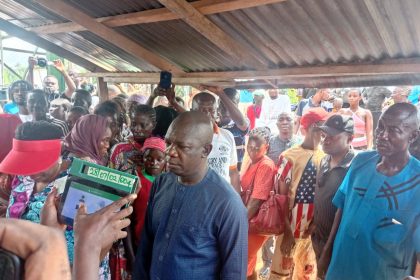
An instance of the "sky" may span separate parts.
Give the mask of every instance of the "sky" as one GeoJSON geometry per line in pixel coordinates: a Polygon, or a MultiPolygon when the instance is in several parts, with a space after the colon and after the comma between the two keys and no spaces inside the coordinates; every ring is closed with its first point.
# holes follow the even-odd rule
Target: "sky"
{"type": "MultiPolygon", "coordinates": [[[[6,64],[12,67],[18,65],[16,64],[25,65],[27,64],[28,56],[31,54],[24,53],[20,53],[9,51],[4,51],[3,54],[4,56],[4,60],[6,64]]],[[[7,47],[11,48],[31,51],[35,51],[36,48],[37,47],[24,41],[14,37],[9,37],[11,38],[3,39],[3,41],[2,39],[3,47],[7,47]]],[[[46,53],[45,52],[45,50],[38,48],[38,51],[46,53]]]]}

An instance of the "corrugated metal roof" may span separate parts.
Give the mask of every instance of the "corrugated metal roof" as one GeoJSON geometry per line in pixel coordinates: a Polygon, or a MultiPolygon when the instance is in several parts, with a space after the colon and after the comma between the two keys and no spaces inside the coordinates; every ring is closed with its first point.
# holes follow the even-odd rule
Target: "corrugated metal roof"
{"type": "MultiPolygon", "coordinates": [[[[315,1],[301,0],[290,0],[284,2],[210,15],[206,15],[210,20],[247,50],[249,54],[265,64],[267,69],[286,67],[356,63],[370,61],[380,61],[384,59],[413,58],[420,58],[420,0],[319,0],[315,1]]],[[[217,71],[232,71],[248,69],[247,65],[240,65],[216,45],[182,20],[172,20],[152,23],[123,26],[114,29],[145,48],[173,62],[188,72],[217,71]]],[[[86,58],[95,63],[117,71],[158,71],[158,69],[146,62],[147,58],[143,59],[131,55],[120,46],[116,46],[88,31],[81,31],[65,34],[48,34],[43,37],[86,58]]],[[[66,2],[94,17],[105,17],[162,8],[161,4],[155,0],[134,1],[128,0],[100,0],[96,1],[66,0],[66,2]]],[[[17,0],[1,0],[0,11],[16,19],[15,23],[22,27],[37,26],[46,24],[68,22],[64,17],[51,13],[33,1],[17,0]]],[[[368,79],[375,81],[376,77],[364,77],[359,80],[368,79]]]]}
{"type": "Polygon", "coordinates": [[[136,12],[157,8],[163,7],[158,1],[152,0],[143,0],[139,1],[131,0],[97,0],[93,1],[77,0],[67,0],[67,2],[93,17],[102,17],[118,15],[136,12]]]}
{"type": "Polygon", "coordinates": [[[148,49],[153,51],[183,67],[187,71],[218,71],[226,69],[240,69],[239,65],[235,65],[234,60],[227,55],[210,41],[181,20],[175,20],[167,22],[152,23],[139,25],[120,27],[115,29],[148,49]]]}
{"type": "MultiPolygon", "coordinates": [[[[121,62],[126,62],[125,65],[129,62],[132,66],[127,68],[132,68],[128,71],[140,71],[140,69],[143,71],[159,71],[159,69],[149,64],[143,60],[139,59],[120,49],[119,47],[112,44],[103,39],[88,31],[77,32],[77,34],[83,37],[84,41],[89,43],[102,51],[106,50],[106,53],[111,54],[115,57],[120,58],[121,62]]],[[[119,65],[118,59],[116,59],[115,64],[116,68],[120,71],[126,71],[121,69],[128,66],[121,67],[124,65],[119,65]]],[[[98,57],[102,58],[100,52],[98,57]]]]}

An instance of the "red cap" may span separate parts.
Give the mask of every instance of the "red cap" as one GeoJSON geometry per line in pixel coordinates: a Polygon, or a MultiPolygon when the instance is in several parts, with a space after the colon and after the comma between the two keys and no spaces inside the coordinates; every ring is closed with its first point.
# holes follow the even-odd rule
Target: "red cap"
{"type": "Polygon", "coordinates": [[[24,175],[24,176],[36,174],[47,170],[57,162],[61,153],[61,139],[45,140],[21,140],[13,139],[13,148],[0,164],[0,173],[15,175],[24,175]]]}
{"type": "Polygon", "coordinates": [[[166,145],[164,140],[158,137],[150,137],[146,139],[141,150],[142,151],[144,152],[147,149],[156,149],[162,152],[165,152],[166,149],[166,145]]]}
{"type": "Polygon", "coordinates": [[[324,109],[321,107],[316,107],[308,110],[302,117],[300,121],[300,125],[305,129],[306,129],[311,125],[317,122],[321,121],[325,121],[329,116],[328,112],[324,109]]]}

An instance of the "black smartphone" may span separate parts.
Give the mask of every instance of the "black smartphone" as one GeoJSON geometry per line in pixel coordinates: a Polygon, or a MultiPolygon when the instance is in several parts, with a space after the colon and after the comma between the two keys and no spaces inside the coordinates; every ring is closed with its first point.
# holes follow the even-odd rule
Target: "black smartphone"
{"type": "Polygon", "coordinates": [[[0,279],[7,280],[19,280],[23,279],[24,275],[23,271],[24,267],[24,261],[20,258],[14,254],[4,249],[0,248],[0,279]]]}
{"type": "Polygon", "coordinates": [[[172,76],[171,72],[166,71],[162,71],[160,74],[160,79],[159,86],[164,89],[169,89],[171,87],[172,81],[172,76]]]}

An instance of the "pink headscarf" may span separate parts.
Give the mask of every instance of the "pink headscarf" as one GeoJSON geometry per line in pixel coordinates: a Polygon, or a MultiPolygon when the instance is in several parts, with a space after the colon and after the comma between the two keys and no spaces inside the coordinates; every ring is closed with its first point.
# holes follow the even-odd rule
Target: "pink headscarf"
{"type": "Polygon", "coordinates": [[[0,126],[1,130],[0,135],[0,163],[5,158],[12,148],[12,144],[15,133],[16,128],[22,123],[19,117],[15,115],[7,114],[0,114],[0,126]]]}
{"type": "Polygon", "coordinates": [[[100,155],[99,144],[103,137],[109,125],[108,119],[102,116],[89,114],[91,115],[86,115],[79,118],[69,134],[65,137],[64,141],[66,146],[66,150],[72,153],[79,155],[86,156],[93,160],[98,164],[102,165],[106,164],[105,159],[100,155]]]}

